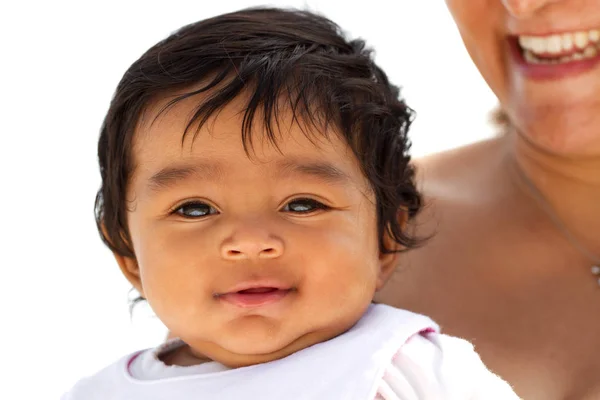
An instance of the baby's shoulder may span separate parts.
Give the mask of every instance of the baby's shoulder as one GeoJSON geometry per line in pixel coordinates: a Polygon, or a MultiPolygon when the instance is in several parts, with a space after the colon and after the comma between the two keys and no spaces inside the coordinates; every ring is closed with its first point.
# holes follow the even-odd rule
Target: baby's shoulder
{"type": "Polygon", "coordinates": [[[135,358],[143,352],[139,351],[123,357],[92,375],[79,380],[70,390],[61,397],[61,400],[98,400],[115,399],[120,398],[116,395],[122,392],[123,386],[127,384],[127,380],[128,376],[127,371],[128,367],[135,358]]]}
{"type": "Polygon", "coordinates": [[[390,373],[385,375],[392,378],[400,376],[411,381],[412,388],[418,392],[429,393],[437,398],[476,399],[519,399],[510,386],[502,379],[487,368],[471,343],[461,338],[450,336],[433,331],[419,334],[410,338],[393,359],[389,367],[390,373]]]}

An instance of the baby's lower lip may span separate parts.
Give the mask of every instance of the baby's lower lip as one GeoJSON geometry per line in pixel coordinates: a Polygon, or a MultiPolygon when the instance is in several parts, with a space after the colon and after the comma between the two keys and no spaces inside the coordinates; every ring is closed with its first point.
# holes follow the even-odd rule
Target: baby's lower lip
{"type": "Polygon", "coordinates": [[[264,288],[259,288],[257,289],[227,293],[217,296],[220,300],[241,308],[256,308],[272,304],[280,301],[286,297],[291,291],[290,289],[264,288]]]}

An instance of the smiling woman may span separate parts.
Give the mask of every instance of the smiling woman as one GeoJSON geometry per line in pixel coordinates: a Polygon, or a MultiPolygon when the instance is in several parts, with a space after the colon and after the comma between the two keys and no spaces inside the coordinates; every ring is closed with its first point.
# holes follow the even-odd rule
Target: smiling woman
{"type": "Polygon", "coordinates": [[[416,221],[415,227],[420,234],[437,233],[427,246],[409,253],[404,260],[408,268],[400,268],[378,300],[432,315],[450,332],[473,340],[490,366],[515,386],[517,393],[526,399],[562,400],[600,398],[600,360],[592,349],[600,348],[600,292],[598,288],[600,269],[600,95],[600,30],[600,0],[446,0],[467,49],[481,74],[500,101],[501,109],[498,120],[506,122],[504,134],[496,138],[428,157],[417,162],[428,211],[416,221]]]}

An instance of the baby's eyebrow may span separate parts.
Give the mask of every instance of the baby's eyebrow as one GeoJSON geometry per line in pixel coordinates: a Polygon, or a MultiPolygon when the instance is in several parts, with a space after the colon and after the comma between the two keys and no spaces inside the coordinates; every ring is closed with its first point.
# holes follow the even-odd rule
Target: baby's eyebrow
{"type": "MultiPolygon", "coordinates": [[[[192,164],[170,165],[163,168],[154,174],[148,179],[147,186],[154,193],[163,191],[173,187],[180,182],[196,176],[200,176],[204,179],[215,180],[223,174],[223,169],[219,164],[211,163],[196,163],[192,164]]],[[[348,183],[351,179],[344,171],[329,162],[321,161],[307,161],[291,159],[288,159],[277,162],[277,173],[280,177],[287,178],[292,176],[303,175],[318,179],[330,184],[343,184],[348,183]]]]}
{"type": "Polygon", "coordinates": [[[187,179],[193,176],[202,176],[205,178],[213,179],[220,175],[222,171],[221,167],[217,164],[201,163],[195,164],[171,165],[161,169],[150,177],[147,185],[150,190],[154,192],[159,192],[175,186],[179,182],[187,179]]]}
{"type": "Polygon", "coordinates": [[[279,176],[294,175],[305,175],[313,177],[332,184],[341,184],[348,183],[351,179],[343,170],[331,163],[322,161],[304,161],[291,159],[289,160],[283,160],[277,163],[280,171],[279,176]]]}

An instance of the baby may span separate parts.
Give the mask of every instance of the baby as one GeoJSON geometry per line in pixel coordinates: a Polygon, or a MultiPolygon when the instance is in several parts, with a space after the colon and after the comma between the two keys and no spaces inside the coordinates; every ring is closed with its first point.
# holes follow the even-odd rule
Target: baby
{"type": "Polygon", "coordinates": [[[405,231],[405,224],[422,206],[409,162],[407,132],[413,115],[360,40],[348,41],[333,22],[308,12],[262,8],[222,15],[186,26],[150,49],[128,69],[119,84],[101,130],[99,156],[102,184],[96,200],[96,217],[104,242],[110,247],[123,274],[176,338],[159,347],[130,354],[93,376],[80,381],[62,398],[66,400],[293,399],[517,399],[508,384],[487,370],[468,342],[440,334],[437,325],[427,317],[372,302],[375,292],[383,286],[398,264],[399,253],[420,243],[405,231]]]}

